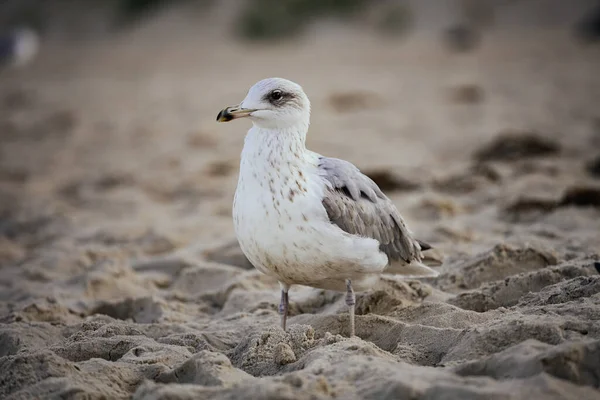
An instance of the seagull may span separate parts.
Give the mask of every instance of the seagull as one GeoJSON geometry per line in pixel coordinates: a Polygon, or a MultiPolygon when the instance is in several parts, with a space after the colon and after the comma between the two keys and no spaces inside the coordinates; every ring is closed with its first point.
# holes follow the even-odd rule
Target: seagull
{"type": "Polygon", "coordinates": [[[281,299],[279,309],[282,330],[286,330],[289,301],[288,293],[291,285],[301,285],[346,293],[345,300],[350,314],[350,336],[355,336],[355,291],[366,291],[376,284],[381,274],[391,274],[412,278],[437,276],[438,272],[424,264],[422,252],[431,248],[428,244],[415,238],[395,206],[373,181],[348,161],[323,156],[307,149],[305,143],[310,121],[310,101],[300,85],[282,78],[269,78],[256,82],[239,105],[227,107],[218,113],[217,122],[225,122],[242,118],[249,118],[253,125],[247,132],[241,156],[239,179],[233,202],[233,220],[237,239],[244,254],[256,269],[277,279],[281,289],[281,299]]]}

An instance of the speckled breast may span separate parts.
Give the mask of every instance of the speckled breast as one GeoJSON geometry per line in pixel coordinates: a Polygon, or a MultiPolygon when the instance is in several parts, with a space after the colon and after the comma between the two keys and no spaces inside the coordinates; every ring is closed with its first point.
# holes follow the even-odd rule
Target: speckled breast
{"type": "Polygon", "coordinates": [[[306,180],[301,180],[292,172],[288,178],[284,175],[272,177],[265,175],[266,179],[262,183],[252,174],[240,179],[234,200],[233,217],[237,237],[243,252],[253,265],[262,272],[274,276],[283,281],[309,280],[306,276],[315,267],[327,260],[319,259],[324,256],[317,222],[326,219],[325,212],[319,202],[311,199],[306,180]]]}

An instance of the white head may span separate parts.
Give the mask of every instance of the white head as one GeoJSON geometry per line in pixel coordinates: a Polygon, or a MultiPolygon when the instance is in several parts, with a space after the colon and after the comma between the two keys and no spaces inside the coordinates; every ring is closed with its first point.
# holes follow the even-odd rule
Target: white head
{"type": "Polygon", "coordinates": [[[225,122],[244,117],[248,117],[257,127],[268,129],[284,129],[303,126],[308,127],[310,116],[310,102],[301,86],[288,80],[280,78],[270,78],[259,81],[251,87],[246,97],[239,105],[225,108],[217,115],[217,121],[225,122]]]}

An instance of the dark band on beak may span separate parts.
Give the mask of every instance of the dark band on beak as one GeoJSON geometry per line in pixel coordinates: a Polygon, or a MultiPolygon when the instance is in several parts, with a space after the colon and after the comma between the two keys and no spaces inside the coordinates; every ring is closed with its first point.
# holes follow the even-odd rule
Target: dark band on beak
{"type": "Polygon", "coordinates": [[[216,120],[219,122],[226,122],[230,121],[235,118],[228,112],[228,109],[222,109],[218,114],[216,120]]]}
{"type": "Polygon", "coordinates": [[[231,106],[233,107],[228,107],[220,111],[216,119],[219,122],[227,122],[235,119],[249,116],[253,112],[257,110],[253,109],[241,108],[238,106],[231,106]]]}

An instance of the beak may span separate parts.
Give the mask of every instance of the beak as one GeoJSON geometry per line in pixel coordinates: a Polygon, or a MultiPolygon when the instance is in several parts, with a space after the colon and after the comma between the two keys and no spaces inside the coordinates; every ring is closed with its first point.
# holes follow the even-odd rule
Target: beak
{"type": "Polygon", "coordinates": [[[236,119],[251,116],[249,115],[253,112],[257,109],[252,109],[242,108],[239,106],[232,106],[224,109],[220,111],[216,118],[217,122],[227,122],[236,119]]]}

